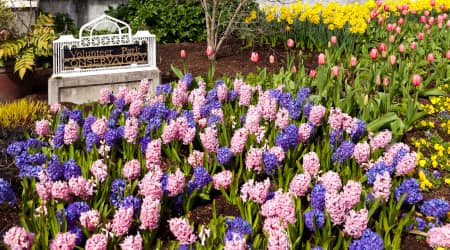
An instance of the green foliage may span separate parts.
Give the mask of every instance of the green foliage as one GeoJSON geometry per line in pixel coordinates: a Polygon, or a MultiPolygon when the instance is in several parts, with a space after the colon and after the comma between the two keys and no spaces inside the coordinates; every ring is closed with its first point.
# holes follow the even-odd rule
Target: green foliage
{"type": "Polygon", "coordinates": [[[187,0],[183,1],[177,0],[131,0],[126,4],[119,5],[117,8],[110,8],[106,13],[121,20],[128,22],[134,31],[141,29],[148,29],[151,33],[155,34],[158,42],[164,43],[188,41],[192,42],[197,41],[202,41],[205,37],[205,29],[204,18],[202,8],[199,2],[194,0],[187,0]]]}
{"type": "Polygon", "coordinates": [[[56,37],[54,29],[55,23],[53,15],[40,15],[31,33],[16,39],[6,41],[0,45],[0,59],[5,60],[16,57],[14,71],[18,73],[20,78],[23,78],[27,71],[32,71],[38,57],[48,57],[52,55],[52,42],[56,37]]]}
{"type": "Polygon", "coordinates": [[[78,29],[70,15],[66,13],[57,13],[54,18],[55,22],[54,27],[55,33],[60,34],[73,34],[74,36],[78,34],[78,29]]]}
{"type": "MultiPolygon", "coordinates": [[[[11,10],[11,8],[7,8],[4,3],[4,1],[0,1],[0,30],[8,28],[13,28],[11,27],[10,27],[12,22],[13,22],[14,16],[11,10]]],[[[1,40],[1,35],[0,37],[0,42],[1,40]]]]}
{"type": "Polygon", "coordinates": [[[0,104],[0,128],[15,128],[20,127],[25,125],[32,125],[35,120],[39,117],[47,113],[47,107],[46,102],[42,101],[36,101],[28,99],[22,99],[10,103],[0,104]]]}

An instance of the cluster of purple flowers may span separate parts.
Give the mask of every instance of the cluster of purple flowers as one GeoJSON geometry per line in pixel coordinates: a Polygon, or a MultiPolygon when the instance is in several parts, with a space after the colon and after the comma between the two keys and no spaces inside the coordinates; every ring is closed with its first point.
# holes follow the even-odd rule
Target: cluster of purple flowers
{"type": "Polygon", "coordinates": [[[303,213],[304,221],[304,222],[306,226],[310,231],[314,231],[316,229],[321,229],[323,226],[325,222],[325,216],[324,212],[318,209],[314,209],[303,213]]]}
{"type": "Polygon", "coordinates": [[[29,153],[37,150],[46,145],[46,143],[36,139],[28,139],[27,141],[21,142],[16,142],[8,146],[7,152],[10,156],[14,156],[16,166],[20,169],[19,175],[21,178],[26,177],[37,177],[42,170],[42,165],[48,160],[46,155],[42,153],[29,153]]]}
{"type": "Polygon", "coordinates": [[[275,141],[275,145],[281,147],[285,152],[290,148],[295,148],[297,147],[299,138],[298,137],[298,127],[294,124],[290,124],[282,131],[280,131],[276,137],[275,141]]]}
{"type": "Polygon", "coordinates": [[[188,193],[190,193],[195,189],[200,189],[209,184],[212,180],[211,176],[209,175],[207,170],[202,166],[198,166],[194,168],[193,178],[188,182],[188,193]]]}
{"type": "Polygon", "coordinates": [[[446,217],[450,209],[450,205],[449,205],[448,201],[447,201],[443,199],[436,198],[425,201],[419,208],[421,213],[426,216],[431,216],[437,218],[442,218],[446,217]]]}
{"type": "Polygon", "coordinates": [[[245,237],[245,235],[249,235],[252,233],[252,229],[250,224],[247,221],[240,217],[236,217],[233,219],[226,219],[227,228],[225,236],[225,241],[232,241],[237,239],[235,238],[241,239],[245,237]]]}
{"type": "Polygon", "coordinates": [[[410,205],[412,205],[422,201],[423,197],[422,193],[420,191],[420,186],[417,180],[413,178],[409,178],[402,182],[394,191],[394,193],[396,200],[400,200],[403,194],[405,197],[404,202],[410,205]]]}
{"type": "Polygon", "coordinates": [[[14,205],[16,202],[16,197],[14,192],[9,182],[1,178],[0,179],[0,205],[4,203],[8,203],[10,205],[14,205]]]}
{"type": "Polygon", "coordinates": [[[374,232],[369,229],[366,229],[363,233],[362,237],[361,238],[357,240],[353,240],[349,246],[349,250],[364,250],[368,249],[375,250],[382,250],[384,249],[384,245],[383,240],[378,234],[374,232]]]}

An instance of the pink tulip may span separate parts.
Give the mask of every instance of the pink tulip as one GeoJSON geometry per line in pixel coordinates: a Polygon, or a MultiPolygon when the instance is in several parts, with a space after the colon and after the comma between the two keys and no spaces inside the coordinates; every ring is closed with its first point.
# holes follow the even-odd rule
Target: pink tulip
{"type": "Polygon", "coordinates": [[[415,42],[411,42],[410,47],[412,50],[415,50],[417,46],[417,43],[415,42]]]}
{"type": "Polygon", "coordinates": [[[385,4],[384,6],[384,10],[387,11],[389,11],[390,7],[389,9],[389,5],[385,4]]]}
{"type": "Polygon", "coordinates": [[[421,84],[421,80],[422,80],[421,76],[417,74],[414,74],[412,80],[412,84],[417,87],[418,86],[421,84]]]}
{"type": "Polygon", "coordinates": [[[332,69],[332,74],[335,78],[336,77],[339,75],[339,67],[337,66],[333,66],[332,69]]]}
{"type": "Polygon", "coordinates": [[[378,17],[377,23],[379,24],[377,25],[381,25],[384,21],[384,18],[382,17],[378,17]]]}
{"type": "Polygon", "coordinates": [[[275,57],[272,55],[270,55],[269,58],[269,62],[270,64],[274,64],[275,62],[275,57]]]}
{"type": "Polygon", "coordinates": [[[399,18],[398,22],[396,22],[400,25],[403,25],[404,23],[404,19],[403,18],[399,18]]]}
{"type": "Polygon", "coordinates": [[[317,74],[317,71],[313,69],[311,69],[309,73],[309,75],[311,78],[315,78],[317,74]]]}
{"type": "Polygon", "coordinates": [[[383,85],[386,86],[388,86],[390,82],[389,78],[388,77],[384,77],[383,81],[383,85]]]}
{"type": "Polygon", "coordinates": [[[373,48],[371,49],[369,54],[372,59],[376,59],[378,55],[378,50],[375,48],[373,48]]]}
{"type": "Polygon", "coordinates": [[[298,72],[297,71],[297,69],[295,65],[294,64],[291,68],[291,72],[294,73],[298,72]]]}
{"type": "Polygon", "coordinates": [[[420,15],[419,22],[422,23],[426,23],[426,18],[423,14],[421,17],[420,15]]]}
{"type": "Polygon", "coordinates": [[[425,28],[428,32],[431,27],[429,24],[428,24],[427,25],[426,23],[425,28]]]}
{"type": "Polygon", "coordinates": [[[214,50],[212,46],[208,46],[206,50],[206,54],[208,57],[213,55],[214,54],[214,50]]]}
{"type": "Polygon", "coordinates": [[[379,49],[382,53],[383,52],[387,50],[387,48],[386,44],[382,43],[379,43],[379,49]]]}
{"type": "Polygon", "coordinates": [[[425,16],[429,16],[430,14],[429,10],[425,10],[424,13],[425,16]]]}
{"type": "Polygon", "coordinates": [[[381,0],[376,0],[376,6],[379,7],[380,7],[383,1],[381,0]]]}
{"type": "Polygon", "coordinates": [[[293,48],[295,45],[295,43],[293,39],[289,38],[287,41],[287,44],[289,48],[293,48]]]}
{"type": "Polygon", "coordinates": [[[251,55],[250,59],[253,63],[257,63],[259,60],[259,54],[256,52],[252,52],[251,55]]]}
{"type": "Polygon", "coordinates": [[[391,23],[388,23],[386,27],[386,30],[390,32],[391,31],[394,29],[391,23]]]}
{"type": "Polygon", "coordinates": [[[428,20],[428,23],[431,27],[434,23],[435,19],[432,15],[428,20]]]}
{"type": "Polygon", "coordinates": [[[435,61],[435,57],[433,53],[429,53],[427,56],[427,60],[429,63],[433,63],[435,61]]]}
{"type": "Polygon", "coordinates": [[[376,15],[377,17],[379,13],[378,9],[373,10],[370,14],[370,18],[372,19],[376,17],[376,15]]]}
{"type": "Polygon", "coordinates": [[[424,38],[424,33],[423,32],[419,32],[417,36],[418,40],[423,40],[424,38]]]}
{"type": "Polygon", "coordinates": [[[440,10],[443,11],[444,11],[446,6],[445,5],[443,2],[440,6],[440,10]]]}
{"type": "Polygon", "coordinates": [[[391,55],[389,58],[389,61],[391,65],[397,64],[396,63],[396,56],[395,55],[391,55]]]}
{"type": "MultiPolygon", "coordinates": [[[[402,14],[403,16],[407,16],[408,12],[408,10],[402,10],[402,14]]],[[[403,25],[403,22],[402,23],[403,25]]]]}
{"type": "Polygon", "coordinates": [[[395,39],[395,37],[396,36],[393,35],[389,36],[389,41],[390,43],[394,43],[395,39]]]}
{"type": "Polygon", "coordinates": [[[404,52],[405,48],[403,44],[400,44],[399,47],[399,52],[402,53],[404,52]]]}
{"type": "Polygon", "coordinates": [[[324,54],[322,53],[321,52],[318,56],[318,64],[320,65],[324,65],[326,62],[326,58],[324,54]]]}
{"type": "Polygon", "coordinates": [[[337,42],[337,37],[335,36],[331,36],[330,41],[332,45],[335,45],[337,42]]]}
{"type": "Polygon", "coordinates": [[[411,13],[415,15],[417,12],[417,10],[416,9],[412,9],[411,12],[411,13]]]}
{"type": "Polygon", "coordinates": [[[395,30],[397,34],[400,34],[401,32],[401,28],[400,27],[396,27],[395,30]]]}
{"type": "Polygon", "coordinates": [[[450,51],[449,49],[446,53],[446,58],[450,60],[450,51]]]}
{"type": "Polygon", "coordinates": [[[431,6],[434,7],[436,3],[435,4],[435,0],[431,0],[430,3],[431,6]]]}
{"type": "Polygon", "coordinates": [[[187,55],[185,50],[183,48],[180,52],[180,57],[184,59],[185,57],[186,59],[186,55],[187,55]]]}
{"type": "Polygon", "coordinates": [[[357,58],[353,56],[352,56],[350,60],[351,67],[352,65],[353,67],[356,66],[357,62],[357,58]]]}

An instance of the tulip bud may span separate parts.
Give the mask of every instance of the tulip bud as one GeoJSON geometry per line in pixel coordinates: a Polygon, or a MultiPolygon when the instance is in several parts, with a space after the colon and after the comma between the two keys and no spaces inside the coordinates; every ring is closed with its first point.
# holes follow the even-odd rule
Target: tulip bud
{"type": "Polygon", "coordinates": [[[430,3],[431,6],[434,7],[436,3],[435,4],[435,0],[431,0],[430,3]]]}
{"type": "Polygon", "coordinates": [[[295,45],[295,43],[293,39],[289,38],[287,41],[287,44],[289,48],[293,48],[295,45]]]}
{"type": "Polygon", "coordinates": [[[410,13],[415,15],[417,12],[417,10],[416,9],[412,9],[411,11],[412,12],[410,13]]]}
{"type": "Polygon", "coordinates": [[[377,25],[381,25],[384,21],[384,18],[382,17],[378,17],[377,23],[379,24],[377,25]]]}
{"type": "Polygon", "coordinates": [[[297,69],[295,65],[294,64],[291,68],[291,72],[294,73],[298,72],[297,71],[297,69]]]}
{"type": "Polygon", "coordinates": [[[380,7],[383,1],[381,0],[376,0],[376,6],[379,7],[380,7]]]}
{"type": "Polygon", "coordinates": [[[390,32],[391,31],[393,30],[392,24],[390,23],[388,23],[386,27],[386,30],[390,32]]]}
{"type": "Polygon", "coordinates": [[[350,62],[351,66],[354,66],[352,67],[356,66],[357,62],[357,58],[353,56],[351,56],[350,62]]]}
{"type": "Polygon", "coordinates": [[[253,63],[257,63],[259,60],[259,54],[256,52],[252,52],[251,55],[250,59],[253,63]]]}
{"type": "Polygon", "coordinates": [[[212,46],[208,46],[206,50],[206,54],[208,57],[213,55],[214,54],[214,50],[212,46]]]}
{"type": "Polygon", "coordinates": [[[339,67],[337,66],[333,66],[332,69],[332,74],[335,78],[336,77],[339,75],[339,67]]]}
{"type": "Polygon", "coordinates": [[[427,56],[427,60],[429,63],[433,63],[435,60],[434,54],[433,53],[429,53],[427,56]]]}
{"type": "Polygon", "coordinates": [[[430,14],[429,10],[425,10],[424,13],[424,14],[426,17],[430,15],[430,14]]]}
{"type": "MultiPolygon", "coordinates": [[[[407,16],[408,12],[408,10],[402,10],[402,14],[403,16],[407,16]]],[[[402,20],[403,20],[403,19],[402,18],[402,20]]],[[[402,23],[403,25],[403,22],[402,23]]]]}
{"type": "Polygon", "coordinates": [[[369,54],[372,59],[376,59],[378,55],[378,50],[375,48],[373,48],[371,49],[369,54]]]}
{"type": "Polygon", "coordinates": [[[410,47],[412,50],[415,50],[417,46],[417,43],[415,42],[411,42],[410,47]]]}
{"type": "Polygon", "coordinates": [[[420,40],[420,41],[424,39],[424,33],[423,32],[419,32],[417,36],[418,40],[420,40]]]}
{"type": "Polygon", "coordinates": [[[390,64],[392,65],[396,64],[396,56],[395,55],[391,55],[389,58],[390,64]]]}
{"type": "Polygon", "coordinates": [[[332,45],[335,45],[337,42],[337,37],[335,36],[331,36],[330,41],[332,45]]]}
{"type": "Polygon", "coordinates": [[[395,37],[396,36],[393,35],[389,36],[389,41],[390,43],[394,43],[395,39],[395,37]]]}
{"type": "Polygon", "coordinates": [[[417,74],[414,74],[412,80],[412,84],[417,87],[418,86],[421,84],[421,80],[422,80],[421,76],[417,74]]]}
{"type": "Polygon", "coordinates": [[[387,50],[387,48],[386,44],[382,43],[379,43],[379,49],[382,53],[383,52],[387,50]]]}
{"type": "Polygon", "coordinates": [[[389,78],[388,77],[384,77],[383,81],[383,85],[386,86],[388,86],[390,82],[389,78]]]}
{"type": "Polygon", "coordinates": [[[270,55],[269,58],[269,62],[270,64],[274,64],[275,62],[275,57],[272,55],[270,55]]]}
{"type": "Polygon", "coordinates": [[[381,85],[381,79],[380,75],[377,75],[375,79],[375,84],[377,85],[381,85]]]}
{"type": "Polygon", "coordinates": [[[389,11],[389,5],[385,4],[384,6],[384,10],[387,11],[389,11]]]}
{"type": "Polygon", "coordinates": [[[440,6],[440,10],[443,11],[445,10],[445,5],[443,2],[440,6]]]}
{"type": "Polygon", "coordinates": [[[423,14],[421,17],[420,15],[419,22],[422,23],[426,23],[426,18],[423,14]]]}
{"type": "Polygon", "coordinates": [[[434,23],[435,19],[432,15],[428,20],[428,23],[431,27],[434,23]]]}
{"type": "Polygon", "coordinates": [[[183,48],[180,52],[180,57],[184,59],[185,57],[186,59],[186,55],[187,55],[185,50],[183,48]]]}
{"type": "Polygon", "coordinates": [[[396,27],[395,30],[397,34],[400,34],[401,32],[401,28],[400,27],[396,27]]]}
{"type": "Polygon", "coordinates": [[[446,53],[446,58],[450,60],[450,51],[449,49],[446,53]]]}
{"type": "Polygon", "coordinates": [[[311,78],[315,78],[317,74],[317,71],[313,69],[311,69],[309,73],[309,75],[311,78]]]}
{"type": "Polygon", "coordinates": [[[326,58],[324,54],[322,53],[321,52],[318,56],[318,64],[320,65],[324,65],[326,62],[326,58]]]}
{"type": "Polygon", "coordinates": [[[403,44],[400,44],[399,47],[399,52],[402,53],[404,52],[405,48],[403,44]]]}
{"type": "Polygon", "coordinates": [[[400,25],[403,25],[404,23],[404,19],[403,18],[399,18],[398,22],[396,22],[400,25]]]}

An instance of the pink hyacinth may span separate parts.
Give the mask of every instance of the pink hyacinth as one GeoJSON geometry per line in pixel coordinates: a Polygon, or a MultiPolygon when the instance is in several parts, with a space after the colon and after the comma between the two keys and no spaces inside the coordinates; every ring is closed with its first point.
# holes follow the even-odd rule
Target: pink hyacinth
{"type": "Polygon", "coordinates": [[[154,199],[148,196],[143,199],[143,201],[140,213],[140,218],[141,224],[140,229],[147,230],[147,229],[151,231],[157,228],[160,217],[160,200],[158,199],[154,199]]]}
{"type": "Polygon", "coordinates": [[[50,245],[50,250],[71,250],[75,247],[76,239],[76,234],[68,232],[64,233],[61,233],[61,232],[57,234],[55,238],[50,245]]]}
{"type": "Polygon", "coordinates": [[[339,175],[339,174],[330,170],[319,177],[319,182],[326,188],[327,192],[331,192],[338,191],[341,189],[342,185],[341,179],[339,175]]]}
{"type": "Polygon", "coordinates": [[[124,178],[131,180],[137,179],[140,175],[141,171],[141,166],[139,161],[135,159],[130,161],[129,161],[123,166],[122,173],[124,178]]]}
{"type": "Polygon", "coordinates": [[[263,150],[260,148],[255,148],[251,147],[248,151],[247,154],[247,158],[246,156],[245,163],[246,169],[252,171],[252,170],[258,172],[256,173],[260,173],[262,170],[262,160],[263,150]]]}
{"type": "Polygon", "coordinates": [[[78,140],[79,126],[75,120],[71,119],[69,119],[69,121],[64,128],[64,144],[69,145],[78,140]]]}
{"type": "Polygon", "coordinates": [[[311,182],[311,176],[308,174],[298,174],[294,176],[294,177],[291,181],[289,187],[289,193],[296,197],[300,197],[305,195],[308,192],[309,186],[311,182]]]}
{"type": "Polygon", "coordinates": [[[233,90],[237,92],[239,94],[240,94],[240,90],[241,86],[245,84],[245,82],[241,79],[235,79],[233,83],[233,90]]]}
{"type": "Polygon", "coordinates": [[[288,233],[284,230],[276,230],[278,231],[273,231],[273,233],[269,235],[268,243],[267,248],[269,250],[289,250],[290,248],[290,243],[288,233]]]}
{"type": "Polygon", "coordinates": [[[125,99],[126,96],[128,92],[128,88],[126,86],[122,86],[118,88],[120,89],[119,90],[116,96],[115,95],[115,99],[125,99]]]}
{"type": "Polygon", "coordinates": [[[178,130],[176,122],[173,120],[172,119],[169,123],[164,126],[163,131],[161,137],[163,144],[167,144],[170,143],[176,139],[177,137],[178,130]]]}
{"type": "Polygon", "coordinates": [[[407,145],[403,143],[395,143],[391,145],[389,145],[385,148],[388,149],[383,153],[383,157],[380,159],[378,160],[382,160],[386,165],[391,165],[393,164],[398,152],[402,149],[406,151],[406,153],[409,153],[410,151],[410,147],[407,145]]]}
{"type": "Polygon", "coordinates": [[[134,143],[136,140],[138,136],[138,124],[139,126],[138,119],[135,117],[128,117],[128,118],[126,121],[124,131],[124,139],[125,139],[130,143],[134,143]]]}
{"type": "Polygon", "coordinates": [[[140,99],[136,99],[131,102],[129,110],[130,115],[134,117],[138,117],[141,111],[144,106],[144,102],[140,99]]]}
{"type": "Polygon", "coordinates": [[[172,103],[174,106],[181,107],[186,103],[187,103],[188,99],[187,86],[185,82],[179,82],[174,89],[172,95],[172,103]]]}
{"type": "Polygon", "coordinates": [[[346,213],[345,205],[342,200],[342,195],[333,190],[329,191],[327,190],[325,197],[325,204],[326,210],[328,213],[330,217],[331,221],[334,225],[338,225],[343,223],[345,218],[345,211],[346,213]]]}
{"type": "Polygon", "coordinates": [[[267,201],[261,206],[261,215],[268,217],[276,217],[280,218],[285,225],[297,222],[296,221],[295,210],[295,206],[292,198],[291,197],[290,193],[284,193],[280,190],[276,192],[274,198],[267,201]]]}
{"type": "Polygon", "coordinates": [[[252,88],[250,85],[244,84],[240,86],[239,93],[239,105],[242,106],[249,106],[250,104],[252,93],[252,88]]]}
{"type": "Polygon", "coordinates": [[[184,145],[190,145],[188,144],[192,143],[195,138],[196,134],[196,129],[195,127],[191,127],[186,130],[185,133],[182,138],[182,141],[184,145]]]}
{"type": "Polygon", "coordinates": [[[219,190],[222,188],[224,189],[228,189],[232,182],[232,178],[233,176],[232,172],[228,170],[225,170],[212,176],[213,181],[213,185],[214,189],[219,190]]]}
{"type": "Polygon", "coordinates": [[[50,107],[50,112],[54,114],[55,114],[61,110],[61,104],[59,103],[53,103],[50,107]]]}
{"type": "Polygon", "coordinates": [[[426,241],[430,246],[435,248],[439,247],[450,248],[450,224],[446,224],[445,226],[439,227],[431,228],[428,232],[426,241]]]}
{"type": "Polygon", "coordinates": [[[36,123],[35,124],[35,131],[38,136],[40,136],[44,137],[50,135],[50,132],[49,121],[45,119],[34,122],[36,123]]]}
{"type": "Polygon", "coordinates": [[[207,127],[203,133],[200,133],[200,139],[204,148],[209,152],[217,152],[218,148],[219,148],[219,144],[217,136],[217,131],[216,129],[211,127],[207,127]]]}
{"type": "Polygon", "coordinates": [[[98,119],[93,123],[91,124],[91,128],[92,132],[99,136],[102,140],[107,129],[107,121],[105,117],[104,117],[100,119],[98,119]]]}
{"type": "Polygon", "coordinates": [[[146,151],[146,165],[147,169],[154,170],[159,169],[161,164],[161,139],[155,139],[148,143],[146,151]]]}
{"type": "Polygon", "coordinates": [[[217,88],[217,96],[218,100],[222,103],[226,101],[228,97],[228,90],[226,85],[224,84],[220,84],[217,88]]]}
{"type": "Polygon", "coordinates": [[[143,240],[139,233],[139,231],[136,236],[131,235],[127,236],[121,244],[120,243],[121,250],[142,250],[143,248],[142,243],[143,245],[143,240]]]}
{"type": "Polygon", "coordinates": [[[207,124],[207,118],[201,118],[203,119],[199,119],[198,122],[200,128],[205,128],[207,124]]]}
{"type": "Polygon", "coordinates": [[[53,182],[52,184],[51,180],[41,180],[41,181],[36,183],[35,186],[36,191],[39,197],[44,201],[48,201],[51,199],[52,193],[52,188],[53,182]]]}
{"type": "Polygon", "coordinates": [[[150,81],[147,79],[142,79],[140,83],[138,91],[140,96],[144,97],[148,94],[150,87],[150,81]]]}
{"type": "Polygon", "coordinates": [[[67,182],[61,181],[54,181],[51,189],[51,193],[53,198],[60,199],[68,201],[71,199],[71,191],[69,186],[67,182]]]}
{"type": "Polygon", "coordinates": [[[73,177],[69,180],[69,184],[70,192],[75,196],[81,197],[82,198],[86,198],[92,196],[94,192],[94,184],[92,180],[88,180],[83,177],[84,176],[81,176],[77,177],[73,177]]]}
{"type": "Polygon", "coordinates": [[[245,145],[247,141],[248,135],[248,130],[245,128],[241,128],[236,130],[232,138],[231,139],[230,145],[230,149],[233,154],[238,154],[243,152],[245,145]]]}
{"type": "Polygon", "coordinates": [[[276,118],[277,110],[277,100],[274,98],[272,98],[269,91],[265,91],[262,96],[260,96],[258,104],[259,108],[264,119],[270,121],[276,118]]]}
{"type": "Polygon", "coordinates": [[[215,115],[219,117],[221,122],[225,121],[224,120],[224,116],[223,111],[221,108],[214,108],[216,109],[212,109],[211,112],[212,115],[215,115]]]}
{"type": "Polygon", "coordinates": [[[225,240],[224,250],[243,250],[247,249],[247,243],[245,238],[235,233],[232,233],[233,237],[233,239],[231,240],[225,240]]]}
{"type": "Polygon", "coordinates": [[[361,237],[363,232],[367,227],[368,219],[368,210],[364,208],[365,209],[362,209],[357,212],[355,210],[351,210],[345,219],[344,229],[343,230],[346,234],[351,236],[356,239],[361,237]]]}
{"type": "Polygon", "coordinates": [[[342,114],[343,114],[340,108],[336,108],[332,107],[330,110],[330,113],[328,119],[328,124],[331,126],[332,130],[338,130],[342,128],[342,114]]]}
{"type": "Polygon", "coordinates": [[[344,187],[343,186],[342,200],[344,204],[346,209],[349,210],[351,209],[360,201],[361,197],[362,187],[361,183],[351,180],[350,179],[344,187]]]}
{"type": "Polygon", "coordinates": [[[187,118],[183,116],[184,117],[179,117],[175,120],[176,128],[176,138],[180,140],[182,140],[187,131],[188,131],[189,127],[187,120],[187,118]]]}
{"type": "Polygon", "coordinates": [[[276,233],[276,231],[285,230],[285,229],[287,225],[283,223],[281,223],[281,221],[279,218],[275,217],[267,217],[264,221],[263,225],[263,229],[267,234],[271,235],[276,233]]]}
{"type": "Polygon", "coordinates": [[[303,156],[303,171],[313,177],[315,177],[319,172],[320,168],[320,164],[319,159],[316,153],[314,152],[309,152],[303,156]]]}
{"type": "Polygon", "coordinates": [[[389,198],[391,191],[390,192],[391,186],[391,179],[390,174],[386,171],[384,171],[382,175],[378,174],[376,175],[376,179],[373,185],[373,196],[375,199],[379,198],[384,201],[387,202],[389,198]]]}
{"type": "Polygon", "coordinates": [[[88,231],[92,231],[96,229],[100,224],[101,220],[101,216],[99,212],[96,210],[89,210],[89,211],[81,213],[79,218],[81,226],[82,226],[88,230],[88,231]]]}
{"type": "Polygon", "coordinates": [[[285,153],[283,149],[279,146],[272,146],[274,147],[270,148],[269,152],[274,154],[277,158],[278,162],[279,162],[283,161],[285,157],[285,153]]]}
{"type": "Polygon", "coordinates": [[[196,241],[197,236],[194,233],[194,228],[189,225],[188,221],[184,218],[173,218],[168,221],[169,223],[169,228],[170,230],[177,239],[177,240],[181,242],[181,244],[185,244],[189,245],[196,241]]]}
{"type": "Polygon", "coordinates": [[[95,179],[101,182],[105,181],[107,176],[108,176],[107,167],[103,162],[103,160],[99,159],[100,160],[96,160],[92,165],[90,169],[91,174],[95,177],[95,179]]]}
{"type": "Polygon", "coordinates": [[[288,110],[284,108],[280,108],[277,113],[276,116],[275,122],[275,126],[281,129],[284,129],[289,123],[289,114],[288,110]]]}
{"type": "Polygon", "coordinates": [[[175,173],[172,173],[168,174],[167,186],[168,196],[170,197],[174,197],[182,193],[184,188],[185,181],[185,177],[183,173],[179,170],[181,169],[177,169],[175,173]]]}
{"type": "Polygon", "coordinates": [[[17,226],[13,226],[7,231],[3,237],[3,242],[13,250],[26,250],[31,249],[34,241],[35,236],[34,233],[28,232],[23,228],[17,226]]]}
{"type": "Polygon", "coordinates": [[[100,234],[95,234],[93,235],[86,241],[85,250],[105,250],[107,249],[108,241],[108,237],[104,234],[102,234],[98,233],[100,234]]]}
{"type": "Polygon", "coordinates": [[[149,171],[142,179],[139,184],[139,193],[145,197],[149,196],[153,199],[161,199],[163,192],[161,183],[162,173],[159,169],[158,171],[149,171]]]}
{"type": "Polygon", "coordinates": [[[127,234],[130,227],[132,223],[133,217],[133,208],[131,207],[121,207],[115,212],[111,226],[112,230],[113,233],[117,236],[121,236],[127,234]]]}
{"type": "Polygon", "coordinates": [[[307,123],[304,123],[299,126],[298,134],[299,142],[304,143],[310,138],[313,127],[307,123]]]}
{"type": "Polygon", "coordinates": [[[320,105],[316,105],[312,107],[308,118],[309,122],[315,126],[318,126],[321,122],[325,114],[326,109],[324,106],[320,105]]]}
{"type": "Polygon", "coordinates": [[[129,104],[135,100],[140,99],[141,97],[138,91],[134,89],[130,90],[129,90],[125,97],[125,101],[128,105],[129,104]]]}
{"type": "Polygon", "coordinates": [[[370,153],[370,147],[368,143],[366,142],[362,142],[364,143],[360,143],[356,144],[354,149],[353,156],[358,164],[360,164],[367,163],[369,159],[370,153]]]}
{"type": "Polygon", "coordinates": [[[370,133],[369,135],[370,141],[370,145],[373,151],[379,148],[383,148],[385,147],[391,142],[392,136],[391,132],[387,130],[384,131],[379,133],[375,136],[373,137],[370,133]]]}
{"type": "Polygon", "coordinates": [[[109,103],[110,103],[111,99],[112,91],[108,88],[102,88],[100,91],[100,103],[103,105],[109,103]]]}
{"type": "Polygon", "coordinates": [[[250,179],[250,180],[242,185],[241,190],[241,196],[240,194],[241,199],[245,202],[249,201],[253,201],[262,205],[265,201],[270,188],[270,180],[268,179],[262,182],[255,182],[254,179],[250,179]]]}
{"type": "Polygon", "coordinates": [[[188,160],[188,164],[193,167],[201,166],[203,165],[203,161],[204,153],[200,151],[196,150],[195,150],[189,155],[188,160]]]}
{"type": "Polygon", "coordinates": [[[416,166],[418,162],[417,154],[414,152],[410,153],[407,153],[400,161],[397,165],[396,168],[396,176],[406,175],[409,174],[414,171],[416,166]]]}

